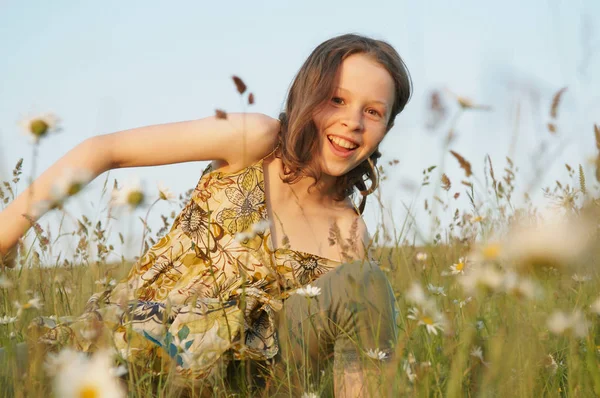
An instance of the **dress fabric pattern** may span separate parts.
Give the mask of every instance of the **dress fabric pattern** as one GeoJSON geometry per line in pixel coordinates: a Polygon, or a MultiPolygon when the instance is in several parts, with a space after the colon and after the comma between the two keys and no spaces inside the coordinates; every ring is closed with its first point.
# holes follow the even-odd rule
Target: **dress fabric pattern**
{"type": "Polygon", "coordinates": [[[279,350],[275,316],[292,290],[311,282],[342,263],[313,255],[284,248],[274,250],[269,228],[254,234],[238,234],[250,231],[254,225],[267,219],[263,164],[262,160],[235,173],[212,171],[210,166],[205,170],[188,203],[175,220],[170,230],[133,265],[127,277],[114,286],[91,296],[82,315],[73,322],[58,324],[48,318],[38,318],[32,325],[43,342],[57,348],[67,345],[88,352],[98,348],[102,337],[107,338],[125,360],[149,370],[159,371],[161,360],[173,365],[176,376],[181,382],[198,384],[219,376],[231,360],[251,359],[264,360],[273,358],[279,350]]]}

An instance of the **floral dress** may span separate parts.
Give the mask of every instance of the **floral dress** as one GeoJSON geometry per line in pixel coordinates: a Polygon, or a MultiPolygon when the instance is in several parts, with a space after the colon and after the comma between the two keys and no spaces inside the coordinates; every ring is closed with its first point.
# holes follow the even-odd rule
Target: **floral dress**
{"type": "Polygon", "coordinates": [[[173,364],[177,376],[193,384],[219,375],[231,360],[249,359],[264,360],[273,358],[279,352],[275,316],[292,290],[309,283],[341,263],[332,260],[284,248],[274,250],[267,221],[263,164],[261,160],[235,173],[212,171],[210,166],[205,170],[188,203],[177,217],[170,231],[147,252],[132,268],[124,280],[89,299],[84,312],[74,323],[55,325],[38,321],[42,342],[58,347],[69,345],[83,351],[92,351],[98,348],[101,336],[105,336],[125,360],[149,370],[160,371],[159,359],[173,364]]]}

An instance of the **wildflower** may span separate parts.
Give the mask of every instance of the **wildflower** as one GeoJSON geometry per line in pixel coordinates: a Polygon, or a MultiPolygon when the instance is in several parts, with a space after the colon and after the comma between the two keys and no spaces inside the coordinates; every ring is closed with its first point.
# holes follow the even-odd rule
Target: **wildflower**
{"type": "Polygon", "coordinates": [[[482,247],[480,251],[483,260],[487,261],[491,261],[495,260],[500,256],[501,252],[501,248],[500,244],[496,243],[489,243],[482,247]]]}
{"type": "Polygon", "coordinates": [[[268,220],[264,219],[259,221],[251,226],[251,229],[254,234],[263,234],[269,230],[270,226],[270,224],[268,220]]]}
{"type": "Polygon", "coordinates": [[[480,222],[482,222],[485,218],[485,216],[477,216],[470,219],[470,222],[474,224],[480,222]]]}
{"type": "Polygon", "coordinates": [[[588,226],[579,221],[560,219],[555,219],[547,222],[532,226],[523,226],[515,227],[508,235],[509,237],[505,245],[505,258],[509,264],[513,264],[519,269],[523,270],[543,268],[550,268],[563,269],[578,260],[588,247],[589,241],[588,226]]]}
{"type": "Polygon", "coordinates": [[[446,295],[444,291],[444,287],[442,286],[434,286],[433,284],[429,283],[427,287],[430,292],[435,295],[447,296],[446,295]]]}
{"type": "Polygon", "coordinates": [[[301,288],[296,289],[295,293],[310,298],[315,297],[321,294],[321,290],[319,287],[308,285],[305,286],[301,288]]]}
{"type": "Polygon", "coordinates": [[[428,257],[426,253],[422,252],[418,252],[415,257],[417,261],[422,262],[426,261],[428,257]]]}
{"type": "Polygon", "coordinates": [[[457,263],[456,263],[451,266],[450,265],[451,274],[455,275],[460,274],[464,274],[467,261],[464,257],[460,257],[457,263]]]}
{"type": "Polygon", "coordinates": [[[425,293],[420,284],[414,281],[406,292],[406,299],[414,303],[419,305],[423,305],[427,300],[425,293]]]}
{"type": "Polygon", "coordinates": [[[7,289],[12,288],[13,284],[13,282],[9,279],[2,275],[1,277],[0,275],[0,288],[5,289],[7,289]]]}
{"type": "Polygon", "coordinates": [[[590,306],[591,310],[595,312],[596,314],[600,315],[600,297],[598,297],[590,306]]]}
{"type": "Polygon", "coordinates": [[[459,300],[457,299],[453,300],[453,303],[459,305],[459,308],[461,308],[471,301],[472,301],[472,297],[470,296],[463,300],[459,300]]]}
{"type": "Polygon", "coordinates": [[[48,135],[48,134],[60,131],[59,123],[60,121],[56,115],[49,113],[26,119],[21,121],[20,124],[26,134],[34,144],[38,143],[40,139],[48,135]]]}
{"type": "Polygon", "coordinates": [[[409,314],[407,317],[410,319],[418,321],[418,325],[422,325],[425,326],[428,333],[436,335],[438,334],[438,330],[443,331],[445,322],[442,314],[435,312],[433,314],[421,313],[418,308],[414,307],[409,310],[409,314]]]}
{"type": "Polygon", "coordinates": [[[304,392],[301,397],[302,398],[317,398],[319,397],[317,393],[313,392],[304,392]]]}
{"type": "Polygon", "coordinates": [[[482,350],[483,349],[479,346],[475,346],[472,350],[470,354],[472,356],[480,360],[480,361],[485,367],[489,366],[489,363],[484,361],[482,350]]]}
{"type": "Polygon", "coordinates": [[[23,312],[23,311],[31,309],[41,309],[43,305],[40,298],[36,296],[23,305],[18,302],[13,303],[17,309],[17,317],[20,317],[23,312]]]}
{"type": "Polygon", "coordinates": [[[139,181],[134,181],[127,185],[126,185],[119,190],[113,191],[113,200],[116,205],[127,206],[132,210],[137,208],[143,205],[146,199],[144,192],[143,192],[139,181]]]}
{"type": "Polygon", "coordinates": [[[405,360],[403,364],[403,369],[405,372],[410,383],[414,383],[417,378],[417,375],[412,371],[411,364],[407,361],[405,360]]]}
{"type": "Polygon", "coordinates": [[[109,374],[110,372],[111,376],[118,377],[116,378],[121,377],[128,373],[128,371],[127,367],[123,365],[119,365],[118,367],[113,367],[109,369],[109,374]]]}
{"type": "Polygon", "coordinates": [[[551,354],[548,354],[544,359],[543,364],[544,362],[544,367],[550,371],[553,376],[557,371],[558,367],[557,363],[551,354]]]}
{"type": "Polygon", "coordinates": [[[477,320],[475,324],[476,329],[478,330],[482,330],[485,326],[485,324],[483,320],[477,320]]]}
{"type": "Polygon", "coordinates": [[[583,283],[591,280],[591,277],[588,275],[584,275],[580,276],[576,273],[575,272],[572,276],[572,278],[575,282],[579,283],[583,283]]]}
{"type": "Polygon", "coordinates": [[[476,268],[459,280],[460,283],[467,292],[474,293],[478,288],[482,288],[494,292],[501,286],[503,279],[502,274],[497,270],[495,266],[485,264],[476,268]]]}
{"type": "Polygon", "coordinates": [[[548,329],[553,333],[558,335],[563,334],[572,334],[576,337],[582,338],[586,336],[588,329],[588,323],[583,314],[578,309],[568,314],[561,311],[556,311],[548,318],[547,323],[548,329]]]}
{"type": "Polygon", "coordinates": [[[519,277],[515,272],[509,271],[504,275],[503,286],[504,291],[508,294],[521,298],[532,299],[541,294],[541,290],[536,284],[533,280],[525,278],[519,277]]]}
{"type": "Polygon", "coordinates": [[[51,195],[53,201],[60,202],[66,198],[74,195],[78,193],[90,182],[93,177],[92,173],[88,170],[80,169],[65,169],[61,178],[56,181],[52,188],[51,195]]]}
{"type": "Polygon", "coordinates": [[[168,202],[170,202],[175,199],[175,195],[167,188],[164,186],[162,182],[159,182],[157,187],[158,189],[159,195],[159,199],[164,200],[168,202]]]}
{"type": "Polygon", "coordinates": [[[242,243],[246,242],[247,240],[252,239],[255,235],[249,232],[239,232],[238,234],[237,232],[234,238],[237,242],[242,243]]]}
{"type": "Polygon", "coordinates": [[[116,285],[116,283],[117,283],[115,279],[110,279],[110,280],[106,277],[103,278],[95,281],[95,284],[100,285],[104,287],[111,286],[111,287],[116,285]]]}
{"type": "Polygon", "coordinates": [[[111,365],[112,359],[108,351],[102,351],[95,353],[91,358],[68,351],[64,354],[61,352],[54,360],[58,365],[60,370],[55,373],[54,383],[56,396],[67,397],[124,397],[125,393],[115,376],[116,372],[111,365]]]}
{"type": "Polygon", "coordinates": [[[0,324],[5,324],[3,325],[14,323],[17,319],[17,317],[11,317],[7,315],[3,316],[5,317],[0,317],[0,324]]]}
{"type": "Polygon", "coordinates": [[[369,349],[366,353],[367,356],[374,359],[381,361],[382,361],[387,358],[387,353],[384,352],[379,350],[380,349],[369,349]]]}

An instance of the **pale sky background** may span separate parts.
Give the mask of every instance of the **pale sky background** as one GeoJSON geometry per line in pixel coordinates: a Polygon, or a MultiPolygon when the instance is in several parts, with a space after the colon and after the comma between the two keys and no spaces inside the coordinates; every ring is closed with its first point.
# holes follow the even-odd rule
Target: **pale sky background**
{"type": "MultiPolygon", "coordinates": [[[[232,112],[245,110],[230,78],[238,74],[256,96],[256,106],[245,109],[277,117],[294,75],[313,48],[326,39],[342,33],[355,32],[386,40],[398,50],[412,73],[415,95],[382,145],[383,163],[396,158],[400,164],[388,170],[388,180],[382,186],[382,198],[391,215],[385,215],[386,223],[400,225],[407,218],[405,207],[412,207],[420,228],[429,236],[422,200],[432,201],[433,187],[427,187],[419,192],[409,187],[420,184],[423,169],[445,159],[445,170],[454,186],[441,197],[452,204],[445,217],[468,205],[460,180],[465,176],[449,153],[442,153],[447,124],[434,131],[426,129],[428,94],[435,89],[445,89],[494,108],[491,112],[469,112],[460,119],[451,148],[471,161],[476,177],[483,182],[483,159],[489,153],[499,175],[509,153],[520,169],[516,183],[523,189],[538,180],[530,194],[540,198],[543,181],[566,180],[565,162],[584,165],[591,185],[594,173],[588,159],[595,154],[593,123],[600,123],[600,77],[592,71],[600,69],[600,27],[592,24],[600,19],[599,0],[418,1],[181,1],[173,2],[104,0],[100,2],[0,0],[0,180],[7,180],[18,158],[25,157],[24,176],[32,175],[32,147],[17,125],[22,118],[41,112],[55,112],[62,120],[63,132],[44,140],[39,147],[36,176],[85,138],[144,125],[201,118],[213,114],[216,107],[232,112]],[[552,137],[545,127],[553,94],[567,85],[559,113],[559,133],[552,137]],[[542,144],[548,147],[549,170],[542,175],[534,172],[531,161],[542,144]],[[462,192],[460,200],[449,199],[456,191],[462,192]]],[[[139,176],[150,195],[156,195],[156,181],[162,180],[177,194],[196,185],[205,163],[190,163],[159,167],[111,171],[110,176],[122,182],[139,176]]],[[[93,218],[108,202],[98,200],[104,174],[66,208],[75,215],[83,212],[93,218]]],[[[142,227],[137,217],[121,217],[113,228],[126,234],[131,247],[138,248],[142,227]]],[[[372,234],[381,220],[373,199],[364,214],[372,234]]],[[[158,226],[159,215],[178,207],[162,203],[152,211],[151,225],[158,226]]],[[[42,223],[56,230],[56,214],[43,217],[42,223]]],[[[450,114],[458,109],[450,93],[444,96],[450,114]]],[[[62,239],[64,248],[77,245],[76,237],[62,239]]],[[[479,200],[487,200],[482,191],[479,200]]]]}

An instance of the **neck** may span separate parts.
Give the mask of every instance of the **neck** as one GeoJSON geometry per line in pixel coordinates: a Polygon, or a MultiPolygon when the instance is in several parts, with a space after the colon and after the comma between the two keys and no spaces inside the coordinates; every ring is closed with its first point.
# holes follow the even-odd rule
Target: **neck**
{"type": "Polygon", "coordinates": [[[302,203],[312,203],[320,205],[327,205],[331,204],[335,196],[335,185],[338,177],[327,175],[322,175],[319,181],[314,186],[315,179],[311,177],[302,177],[292,184],[285,184],[290,188],[288,191],[290,197],[294,198],[302,203]]]}

